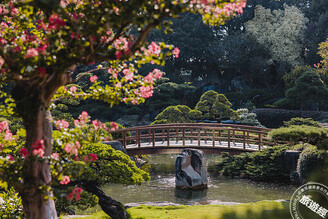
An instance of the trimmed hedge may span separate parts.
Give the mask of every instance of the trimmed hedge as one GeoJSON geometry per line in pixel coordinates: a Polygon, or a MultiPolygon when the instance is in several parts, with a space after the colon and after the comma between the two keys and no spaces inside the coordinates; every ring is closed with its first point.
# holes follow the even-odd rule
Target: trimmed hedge
{"type": "Polygon", "coordinates": [[[317,171],[322,168],[325,163],[325,158],[327,158],[327,153],[323,150],[318,150],[317,146],[311,145],[307,145],[303,150],[299,158],[297,168],[297,172],[302,180],[303,180],[307,181],[311,174],[317,171]]]}
{"type": "Polygon", "coordinates": [[[297,142],[309,143],[315,145],[319,144],[326,141],[327,139],[328,129],[310,126],[307,126],[304,125],[300,126],[294,126],[284,127],[272,130],[269,132],[269,136],[272,140],[277,141],[286,141],[298,143],[297,142]]]}
{"type": "Polygon", "coordinates": [[[284,153],[290,147],[282,146],[275,146],[277,147],[267,148],[261,151],[250,153],[242,153],[244,154],[234,156],[226,155],[227,156],[223,161],[218,164],[218,168],[219,172],[226,176],[234,177],[238,176],[260,181],[281,181],[285,182],[290,180],[288,171],[284,169],[279,161],[281,157],[284,153]]]}
{"type": "Polygon", "coordinates": [[[315,121],[311,118],[306,118],[296,117],[294,118],[293,118],[289,121],[284,121],[284,125],[288,127],[294,125],[303,125],[317,127],[321,127],[319,123],[320,122],[315,121]]]}

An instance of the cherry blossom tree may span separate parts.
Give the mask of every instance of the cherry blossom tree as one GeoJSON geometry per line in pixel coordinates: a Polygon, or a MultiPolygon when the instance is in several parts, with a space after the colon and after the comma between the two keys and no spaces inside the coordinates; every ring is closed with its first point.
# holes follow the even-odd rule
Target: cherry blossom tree
{"type": "MultiPolygon", "coordinates": [[[[3,182],[10,182],[20,194],[26,218],[57,218],[50,185],[53,181],[50,168],[49,160],[58,158],[57,154],[52,154],[52,121],[49,109],[52,101],[71,96],[75,97],[99,99],[113,105],[122,102],[133,104],[143,103],[145,98],[151,97],[153,92],[153,83],[162,76],[162,72],[156,69],[144,77],[139,74],[138,68],[144,64],[151,63],[163,66],[165,58],[173,55],[177,59],[179,55],[179,48],[159,42],[146,43],[146,37],[153,28],[169,28],[168,23],[163,19],[176,17],[181,13],[186,12],[199,13],[203,15],[203,20],[207,25],[222,25],[226,19],[241,13],[246,4],[245,0],[184,0],[128,1],[118,0],[114,1],[92,0],[5,0],[0,2],[0,78],[1,84],[12,82],[14,86],[11,96],[3,93],[1,97],[8,96],[7,103],[12,105],[15,112],[22,118],[26,132],[25,145],[19,154],[6,154],[6,150],[2,151],[2,165],[8,163],[18,169],[20,174],[10,177],[3,174],[1,178],[3,182]],[[105,69],[111,77],[107,85],[101,86],[96,75],[89,77],[93,85],[86,91],[78,90],[74,85],[68,89],[64,86],[72,82],[71,75],[77,65],[85,65],[97,63],[97,67],[87,73],[92,73],[99,69],[105,69]]],[[[3,144],[13,146],[12,136],[6,124],[2,124],[3,144]]],[[[78,143],[74,142],[66,150],[75,154],[79,147],[78,143]]],[[[57,121],[55,125],[60,129],[68,126],[64,121],[57,121]]],[[[69,176],[63,176],[60,182],[65,185],[69,180],[69,176]]],[[[79,194],[78,189],[71,194],[79,194]]],[[[95,159],[91,154],[90,160],[95,159]]]]}

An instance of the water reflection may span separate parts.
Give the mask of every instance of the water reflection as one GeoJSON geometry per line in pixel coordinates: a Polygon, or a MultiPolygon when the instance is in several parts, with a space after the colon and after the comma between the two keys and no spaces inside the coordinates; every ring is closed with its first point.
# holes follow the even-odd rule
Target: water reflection
{"type": "Polygon", "coordinates": [[[207,194],[207,187],[206,189],[190,190],[179,189],[175,189],[175,198],[180,199],[188,200],[199,201],[205,198],[206,198],[207,194]]]}

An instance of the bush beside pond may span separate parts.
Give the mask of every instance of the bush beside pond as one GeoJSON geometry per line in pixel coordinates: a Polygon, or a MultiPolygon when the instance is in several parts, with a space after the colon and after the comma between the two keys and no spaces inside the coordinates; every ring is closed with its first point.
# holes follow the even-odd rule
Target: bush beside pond
{"type": "Polygon", "coordinates": [[[284,169],[282,165],[279,161],[285,152],[290,147],[284,146],[275,146],[277,147],[267,148],[262,150],[262,151],[250,153],[242,153],[244,154],[234,156],[226,155],[227,157],[221,162],[218,165],[219,172],[225,176],[229,176],[233,177],[240,176],[251,179],[255,180],[264,181],[272,181],[276,182],[281,181],[289,181],[289,176],[290,172],[284,169]]]}

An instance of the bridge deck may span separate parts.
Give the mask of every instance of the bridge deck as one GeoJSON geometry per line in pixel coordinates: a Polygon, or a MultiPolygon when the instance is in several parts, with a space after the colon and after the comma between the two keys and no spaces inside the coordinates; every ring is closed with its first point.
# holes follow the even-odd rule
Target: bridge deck
{"type": "MultiPolygon", "coordinates": [[[[153,146],[153,142],[147,142],[141,143],[140,147],[138,147],[138,144],[130,144],[125,147],[130,155],[148,154],[159,153],[180,153],[183,148],[193,148],[202,150],[206,153],[211,153],[211,154],[215,153],[219,154],[223,152],[228,152],[234,154],[238,154],[244,152],[252,152],[260,150],[258,144],[245,144],[245,145],[241,142],[230,143],[230,147],[227,141],[215,141],[214,146],[213,145],[213,141],[206,141],[202,140],[199,145],[198,141],[185,141],[185,145],[181,140],[179,141],[170,141],[168,146],[166,141],[155,142],[155,146],[153,146]]],[[[263,146],[260,148],[264,148],[267,146],[263,146]]]]}

